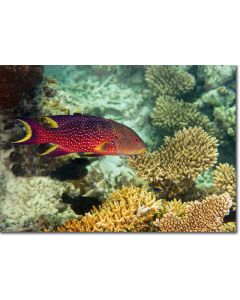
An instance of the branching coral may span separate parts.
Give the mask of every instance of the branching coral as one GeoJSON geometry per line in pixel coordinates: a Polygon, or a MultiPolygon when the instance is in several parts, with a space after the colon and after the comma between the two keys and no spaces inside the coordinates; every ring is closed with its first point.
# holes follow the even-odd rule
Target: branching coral
{"type": "MultiPolygon", "coordinates": [[[[183,207],[186,211],[180,215],[177,214],[171,206],[169,210],[162,218],[155,221],[153,223],[157,230],[164,232],[216,232],[220,230],[220,226],[222,225],[224,216],[227,215],[232,204],[232,200],[228,193],[223,194],[218,196],[216,195],[212,195],[207,197],[201,201],[193,201],[183,207]]],[[[180,210],[183,206],[179,202],[179,206],[178,210],[180,210]]]]}
{"type": "Polygon", "coordinates": [[[233,200],[233,210],[236,210],[236,173],[235,168],[227,163],[223,164],[219,164],[213,174],[213,183],[214,187],[218,193],[228,192],[233,200]]]}
{"type": "Polygon", "coordinates": [[[195,84],[195,78],[190,74],[182,70],[181,70],[174,66],[151,66],[146,69],[145,78],[150,88],[154,91],[156,95],[166,95],[178,97],[188,93],[194,88],[195,84]]]}
{"type": "Polygon", "coordinates": [[[99,209],[95,208],[89,213],[85,214],[81,219],[69,221],[62,226],[57,228],[57,232],[125,232],[148,231],[150,224],[150,222],[154,217],[160,205],[160,201],[157,201],[154,194],[144,189],[132,186],[124,187],[113,192],[101,206],[99,209]]]}
{"type": "Polygon", "coordinates": [[[214,137],[210,137],[203,129],[195,127],[194,128],[184,129],[175,133],[174,137],[165,137],[163,145],[157,150],[151,153],[148,152],[140,155],[131,157],[128,161],[130,166],[135,169],[138,175],[149,182],[158,187],[164,192],[163,196],[171,197],[177,194],[180,194],[193,185],[193,181],[201,172],[210,168],[216,163],[218,154],[217,147],[217,141],[214,137]]]}
{"type": "Polygon", "coordinates": [[[190,127],[197,126],[201,127],[212,135],[216,135],[216,129],[214,128],[214,124],[210,121],[208,117],[204,115],[198,110],[194,104],[185,102],[181,100],[177,100],[177,99],[171,96],[159,96],[156,102],[156,106],[153,110],[152,115],[151,113],[152,122],[154,126],[162,128],[166,130],[177,130],[182,129],[185,127],[190,127]]]}
{"type": "Polygon", "coordinates": [[[197,78],[203,80],[205,85],[204,84],[205,89],[211,89],[215,87],[217,87],[233,79],[236,75],[236,66],[232,65],[202,65],[197,67],[197,78]]]}
{"type": "Polygon", "coordinates": [[[229,135],[235,138],[236,134],[236,105],[230,107],[222,106],[214,108],[213,114],[215,121],[218,125],[221,128],[229,135]]]}

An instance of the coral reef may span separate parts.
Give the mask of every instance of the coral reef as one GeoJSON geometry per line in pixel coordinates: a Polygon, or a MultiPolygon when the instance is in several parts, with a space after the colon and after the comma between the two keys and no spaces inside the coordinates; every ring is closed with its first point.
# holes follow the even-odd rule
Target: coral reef
{"type": "Polygon", "coordinates": [[[220,193],[227,192],[229,193],[233,201],[233,210],[236,210],[236,173],[235,168],[227,163],[223,164],[219,164],[214,171],[213,176],[213,185],[216,191],[216,192],[220,193]]]}
{"type": "Polygon", "coordinates": [[[195,127],[194,128],[184,129],[175,133],[174,137],[165,137],[163,145],[157,150],[150,153],[148,152],[138,156],[130,157],[128,161],[130,166],[135,169],[138,175],[160,189],[163,192],[162,197],[172,197],[183,193],[190,188],[194,184],[194,180],[201,172],[210,168],[216,163],[218,154],[217,147],[217,141],[214,137],[210,137],[203,129],[195,127]]]}
{"type": "Polygon", "coordinates": [[[50,226],[56,226],[66,220],[77,216],[71,209],[69,206],[63,204],[61,200],[61,196],[63,192],[70,189],[74,189],[72,183],[62,183],[62,184],[47,177],[38,177],[28,178],[14,177],[10,174],[8,174],[8,179],[1,183],[3,191],[0,197],[1,225],[1,231],[39,231],[43,224],[50,226]]]}
{"type": "Polygon", "coordinates": [[[208,112],[215,125],[215,127],[219,128],[223,141],[225,141],[227,135],[235,139],[236,133],[236,96],[235,91],[228,87],[224,86],[220,86],[220,87],[210,90],[202,94],[194,103],[198,108],[204,110],[208,112]]]}
{"type": "Polygon", "coordinates": [[[151,115],[153,125],[161,128],[165,130],[170,132],[182,129],[185,127],[192,127],[197,126],[201,127],[205,130],[212,135],[217,135],[217,128],[215,128],[214,123],[210,122],[209,118],[205,115],[200,112],[194,104],[185,102],[181,100],[177,100],[177,99],[171,96],[159,96],[156,101],[156,105],[151,115]]]}
{"type": "Polygon", "coordinates": [[[0,108],[11,108],[17,105],[20,101],[24,93],[29,93],[35,89],[39,83],[41,83],[43,76],[43,66],[31,66],[25,65],[19,66],[8,65],[4,66],[0,66],[0,108]]]}
{"type": "Polygon", "coordinates": [[[102,201],[104,201],[108,194],[116,189],[121,186],[126,185],[131,183],[135,185],[141,185],[141,181],[135,176],[133,171],[126,165],[125,159],[120,157],[114,156],[112,157],[103,157],[99,159],[94,160],[88,168],[88,172],[87,176],[80,180],[76,180],[72,183],[81,190],[81,195],[88,197],[98,198],[102,201]]]}
{"type": "Polygon", "coordinates": [[[228,214],[232,203],[231,198],[227,192],[219,196],[213,195],[207,197],[201,201],[193,201],[188,204],[185,204],[185,207],[182,207],[181,203],[178,203],[179,206],[177,210],[181,212],[180,214],[176,212],[176,203],[174,206],[175,210],[170,206],[168,212],[164,214],[161,219],[157,219],[153,223],[156,229],[162,232],[216,232],[220,231],[220,226],[222,225],[224,216],[228,214]]]}
{"type": "Polygon", "coordinates": [[[57,232],[130,232],[149,231],[150,222],[154,217],[160,205],[160,201],[157,201],[154,194],[143,189],[131,186],[127,187],[124,187],[118,190],[114,191],[102,205],[99,209],[95,208],[89,213],[85,214],[81,219],[68,221],[64,225],[57,228],[57,232]]]}
{"type": "Polygon", "coordinates": [[[156,95],[167,95],[175,97],[180,97],[192,91],[194,87],[196,82],[194,77],[190,74],[174,66],[149,66],[146,71],[145,76],[146,81],[151,89],[155,92],[156,95]]]}
{"type": "Polygon", "coordinates": [[[198,66],[197,71],[197,77],[198,79],[203,81],[205,90],[207,90],[215,88],[226,83],[232,79],[236,73],[236,66],[230,65],[201,65],[203,66],[198,66]]]}

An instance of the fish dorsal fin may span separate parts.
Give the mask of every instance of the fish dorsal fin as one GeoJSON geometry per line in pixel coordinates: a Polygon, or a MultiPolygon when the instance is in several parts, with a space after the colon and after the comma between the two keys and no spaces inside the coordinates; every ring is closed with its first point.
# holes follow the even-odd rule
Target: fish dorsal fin
{"type": "Polygon", "coordinates": [[[62,127],[72,122],[73,122],[73,116],[67,115],[58,115],[54,116],[48,115],[50,116],[43,116],[42,118],[42,122],[47,126],[51,128],[57,128],[62,127]]]}
{"type": "Polygon", "coordinates": [[[57,122],[50,117],[46,116],[43,116],[41,119],[45,126],[46,125],[47,127],[54,128],[59,128],[59,126],[57,122]]]}

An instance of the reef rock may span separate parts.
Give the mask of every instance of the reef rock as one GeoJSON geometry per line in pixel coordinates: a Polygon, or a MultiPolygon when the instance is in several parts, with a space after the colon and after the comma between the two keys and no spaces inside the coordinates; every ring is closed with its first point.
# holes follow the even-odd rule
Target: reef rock
{"type": "Polygon", "coordinates": [[[23,94],[31,92],[42,80],[43,76],[43,66],[27,66],[29,65],[14,66],[8,65],[10,66],[0,66],[0,108],[11,108],[16,106],[20,101],[23,94]]]}

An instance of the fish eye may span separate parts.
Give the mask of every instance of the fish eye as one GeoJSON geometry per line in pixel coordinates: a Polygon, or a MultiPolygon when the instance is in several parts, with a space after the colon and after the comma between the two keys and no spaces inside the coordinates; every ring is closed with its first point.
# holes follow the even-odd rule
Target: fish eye
{"type": "Polygon", "coordinates": [[[136,136],[135,141],[139,142],[140,141],[139,138],[138,139],[136,136]]]}

